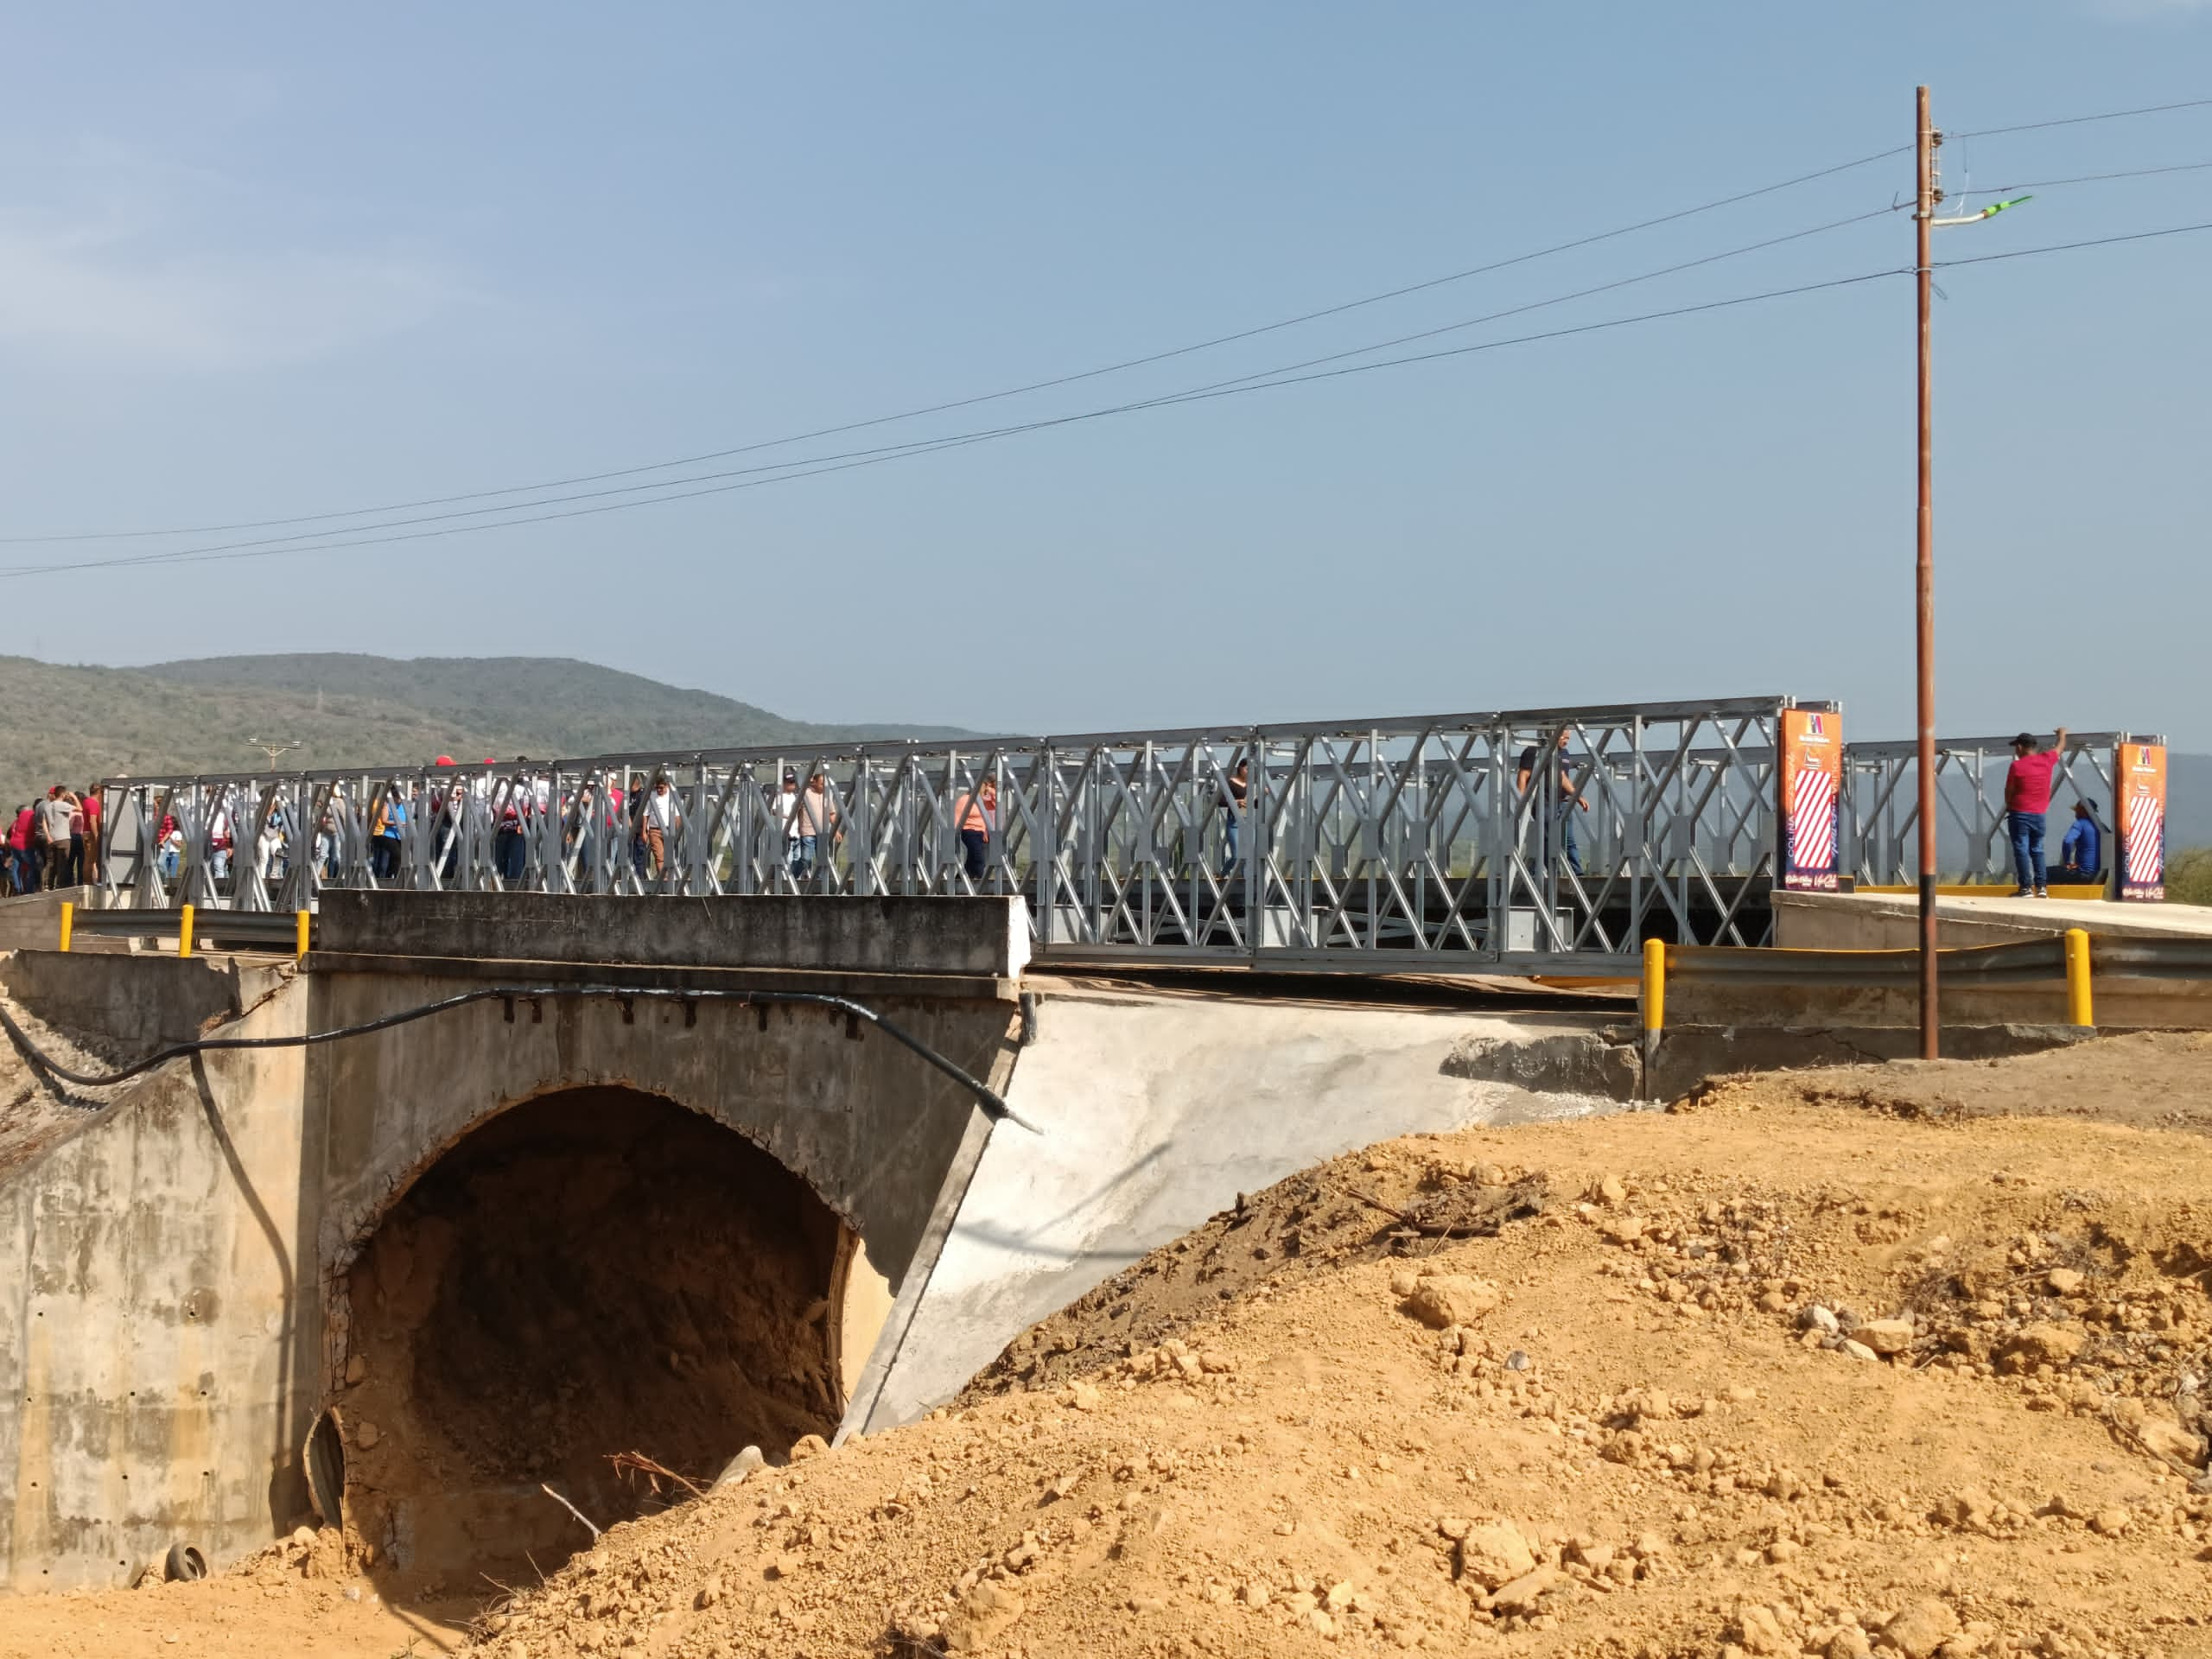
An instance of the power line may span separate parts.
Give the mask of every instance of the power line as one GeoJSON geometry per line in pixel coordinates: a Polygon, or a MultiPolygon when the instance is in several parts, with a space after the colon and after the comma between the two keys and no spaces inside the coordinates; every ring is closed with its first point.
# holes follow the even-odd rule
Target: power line
{"type": "Polygon", "coordinates": [[[2062,187],[2160,175],[2212,168],[2212,160],[2049,180],[2025,181],[1962,194],[2001,195],[2012,191],[2056,188],[2062,187]]]}
{"type": "Polygon", "coordinates": [[[2212,231],[2212,221],[2167,227],[2152,231],[2099,238],[1955,259],[1932,262],[1934,270],[2006,260],[2037,255],[2148,240],[2194,232],[2212,231]]]}
{"type": "Polygon", "coordinates": [[[0,545],[19,545],[226,533],[377,515],[594,483],[721,460],[1018,397],[1214,349],[1689,219],[1864,167],[1910,150],[1911,145],[1901,145],[1688,207],[1479,265],[1192,343],[1009,388],[721,449],[660,461],[518,486],[455,493],[356,509],[217,524],[118,531],[0,537],[0,545]]]}
{"type": "Polygon", "coordinates": [[[2188,109],[2212,106],[2212,97],[2171,103],[1974,130],[1945,133],[1946,138],[1967,138],[1996,136],[2089,124],[2188,109]]]}
{"type": "MultiPolygon", "coordinates": [[[[1473,344],[1303,372],[1278,372],[1277,378],[1244,379],[1027,423],[922,441],[826,464],[783,463],[777,476],[753,478],[696,490],[476,524],[447,525],[394,535],[244,550],[201,550],[0,569],[0,578],[174,563],[218,562],[385,545],[601,514],[749,489],[1129,413],[1336,378],[1734,308],[1912,274],[1910,267],[1897,267],[1473,344]]],[[[1939,267],[1962,266],[2212,231],[2210,221],[1940,262],[1939,267]]]]}
{"type": "Polygon", "coordinates": [[[1134,412],[1340,378],[1747,305],[1910,274],[1908,267],[1897,267],[1656,311],[1361,364],[1347,365],[1253,383],[1228,384],[901,446],[894,450],[831,464],[636,501],[612,503],[485,524],[444,526],[389,536],[237,550],[190,550],[0,569],[0,579],[53,573],[182,563],[221,562],[391,544],[601,514],[749,489],[1134,412]]]}
{"type": "MultiPolygon", "coordinates": [[[[1876,209],[1620,278],[1427,329],[1163,395],[1166,400],[1245,385],[1453,333],[1663,277],[1889,215],[1898,207],[1876,209]]],[[[332,529],[327,535],[415,528],[425,524],[520,512],[534,508],[556,506],[772,474],[868,457],[887,457],[937,446],[941,439],[921,440],[601,489],[332,529]]],[[[143,563],[189,561],[200,555],[273,548],[315,538],[312,531],[143,555],[143,563]]],[[[1029,428],[1026,425],[988,429],[982,435],[998,436],[1029,428]]],[[[0,575],[20,569],[58,567],[0,567],[0,575]]],[[[649,505],[658,493],[625,505],[649,505]]],[[[502,519],[505,523],[540,522],[533,518],[502,519]]],[[[1146,399],[1144,407],[1161,400],[1146,399]]]]}
{"type": "MultiPolygon", "coordinates": [[[[1844,173],[1907,152],[1912,146],[1900,145],[1709,201],[1484,264],[1172,348],[1001,390],[725,448],[629,467],[512,486],[466,492],[360,508],[215,524],[113,531],[0,537],[0,546],[155,538],[319,524],[601,482],[729,458],[1026,395],[1230,345],[1675,222],[1844,173]]],[[[1992,137],[2212,106],[2212,97],[1955,133],[1954,138],[1992,137]]],[[[2203,162],[2183,166],[2049,181],[2043,188],[2198,168],[2203,162]]],[[[346,527],[334,526],[327,533],[347,534],[346,527]]]]}

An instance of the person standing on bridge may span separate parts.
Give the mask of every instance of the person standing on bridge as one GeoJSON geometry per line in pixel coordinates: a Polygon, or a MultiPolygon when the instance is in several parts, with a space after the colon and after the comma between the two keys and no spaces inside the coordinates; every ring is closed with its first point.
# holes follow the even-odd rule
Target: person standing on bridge
{"type": "Polygon", "coordinates": [[[60,889],[73,883],[73,868],[71,853],[72,822],[76,800],[62,785],[52,785],[41,810],[46,844],[44,884],[48,890],[60,889]]]}
{"type": "Polygon", "coordinates": [[[1246,809],[1249,792],[1249,760],[1240,757],[1224,782],[1223,804],[1224,823],[1223,860],[1219,876],[1225,880],[1233,873],[1238,860],[1240,821],[1246,809]]]}
{"type": "Polygon", "coordinates": [[[785,767],[782,772],[779,789],[772,802],[772,808],[783,833],[785,866],[795,883],[805,880],[802,852],[801,831],[798,822],[799,793],[798,773],[794,768],[785,767]]]}
{"type": "Polygon", "coordinates": [[[963,868],[970,881],[979,883],[984,879],[997,807],[997,787],[995,777],[986,776],[977,786],[956,798],[953,816],[963,852],[963,868]]]}
{"type": "MultiPolygon", "coordinates": [[[[1588,811],[1588,805],[1567,769],[1565,752],[1570,741],[1570,729],[1561,727],[1549,758],[1543,757],[1541,745],[1530,744],[1519,755],[1516,772],[1516,789],[1524,799],[1541,776],[1554,790],[1552,816],[1558,827],[1557,840],[1560,855],[1575,876],[1582,874],[1573,817],[1575,810],[1588,811]]],[[[1543,833],[1544,858],[1549,860],[1552,837],[1548,831],[1543,833]]]]}
{"type": "Polygon", "coordinates": [[[664,878],[677,830],[683,821],[679,799],[671,789],[666,774],[657,775],[652,792],[645,802],[642,826],[652,878],[658,880],[664,878]]]}
{"type": "Polygon", "coordinates": [[[391,784],[373,810],[370,831],[372,871],[377,878],[388,880],[396,878],[398,872],[408,809],[396,781],[391,784]]]}
{"type": "Polygon", "coordinates": [[[2008,770],[2005,787],[2007,828],[2013,852],[2018,886],[2013,897],[2048,898],[2047,876],[2044,849],[2046,823],[2055,772],[2067,744],[2067,728],[2058,728],[2052,748],[2038,752],[2037,738],[2024,731],[2012,743],[2016,757],[2008,770]]]}
{"type": "Polygon", "coordinates": [[[79,865],[79,880],[87,884],[98,882],[101,861],[102,800],[99,784],[90,784],[80,798],[84,823],[82,855],[79,865]]]}
{"type": "Polygon", "coordinates": [[[838,821],[837,809],[827,792],[825,774],[818,768],[811,772],[804,790],[799,794],[794,817],[798,831],[799,850],[795,876],[803,884],[811,879],[819,861],[825,863],[832,856],[838,821]]]}
{"type": "Polygon", "coordinates": [[[33,846],[35,811],[30,804],[18,807],[0,850],[0,877],[5,877],[5,892],[19,894],[33,892],[37,885],[37,871],[33,846]]]}

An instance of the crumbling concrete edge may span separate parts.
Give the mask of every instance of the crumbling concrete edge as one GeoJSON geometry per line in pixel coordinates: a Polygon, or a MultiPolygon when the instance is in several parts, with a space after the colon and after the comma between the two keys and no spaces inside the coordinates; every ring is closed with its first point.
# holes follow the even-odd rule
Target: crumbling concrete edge
{"type": "Polygon", "coordinates": [[[994,1122],[979,1106],[972,1109],[961,1141],[950,1161],[921,1237],[901,1281],[899,1291],[868,1357],[831,1444],[840,1446],[855,1435],[870,1433],[885,1389],[918,1315],[953,1228],[992,1137],[994,1122]]]}

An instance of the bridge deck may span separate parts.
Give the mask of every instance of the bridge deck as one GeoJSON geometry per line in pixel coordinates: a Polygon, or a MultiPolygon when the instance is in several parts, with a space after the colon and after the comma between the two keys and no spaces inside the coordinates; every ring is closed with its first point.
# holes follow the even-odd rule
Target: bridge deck
{"type": "MultiPolygon", "coordinates": [[[[1940,896],[1937,902],[1939,923],[1945,945],[1995,943],[2012,938],[2046,937],[2076,926],[2103,938],[2212,938],[2212,908],[2183,905],[2122,903],[2110,900],[2034,899],[1993,894],[1987,897],[1940,896]]],[[[1916,944],[1917,900],[1913,896],[1888,893],[1814,894],[1775,894],[1776,944],[1787,947],[1842,949],[1904,949],[1916,944]]]]}

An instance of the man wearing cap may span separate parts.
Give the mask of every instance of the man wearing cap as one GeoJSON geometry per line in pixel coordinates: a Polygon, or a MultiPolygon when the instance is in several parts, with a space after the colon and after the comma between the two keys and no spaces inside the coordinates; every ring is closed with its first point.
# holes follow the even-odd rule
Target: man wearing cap
{"type": "Polygon", "coordinates": [[[2076,798],[2074,808],[2074,818],[2061,842],[2063,867],[2058,874],[2063,881],[2077,884],[2096,884],[2101,880],[2101,829],[2096,817],[2099,804],[2094,799],[2076,798]]]}
{"type": "Polygon", "coordinates": [[[2014,897],[2049,897],[2044,849],[2045,825],[2055,769],[2066,745],[2067,729],[2059,728],[2052,748],[2038,752],[2037,738],[2024,731],[2013,740],[2014,758],[2004,784],[2007,827],[2013,851],[2018,887],[2014,897]]]}

